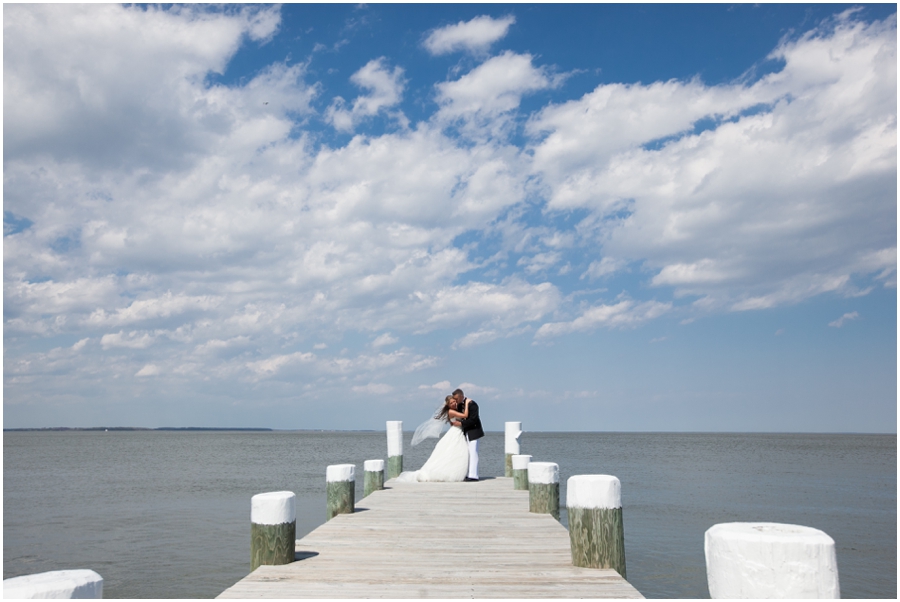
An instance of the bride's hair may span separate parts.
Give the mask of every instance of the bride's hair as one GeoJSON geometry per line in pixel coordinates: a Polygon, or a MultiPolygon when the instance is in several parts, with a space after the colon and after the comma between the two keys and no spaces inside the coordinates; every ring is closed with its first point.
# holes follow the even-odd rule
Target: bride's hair
{"type": "Polygon", "coordinates": [[[444,420],[449,422],[448,414],[450,409],[450,402],[454,399],[452,395],[448,395],[445,399],[444,405],[442,407],[435,416],[435,419],[444,420]]]}

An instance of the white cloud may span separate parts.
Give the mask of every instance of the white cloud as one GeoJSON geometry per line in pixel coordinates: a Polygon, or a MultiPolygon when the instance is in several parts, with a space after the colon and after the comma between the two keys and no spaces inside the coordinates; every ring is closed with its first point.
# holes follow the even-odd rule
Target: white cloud
{"type": "Polygon", "coordinates": [[[100,342],[104,350],[117,347],[133,349],[145,349],[154,343],[156,336],[148,332],[131,331],[127,333],[120,331],[117,333],[111,333],[103,335],[100,342]]]}
{"type": "Polygon", "coordinates": [[[400,340],[389,333],[384,333],[372,341],[371,345],[376,348],[384,346],[391,345],[396,343],[400,340]]]}
{"type": "Polygon", "coordinates": [[[268,42],[278,31],[280,24],[280,14],[274,10],[256,10],[252,7],[245,7],[241,9],[243,14],[249,16],[249,35],[252,40],[268,42]]]}
{"type": "Polygon", "coordinates": [[[400,102],[405,84],[403,78],[403,69],[395,66],[391,71],[386,64],[386,59],[382,57],[370,61],[358,71],[351,76],[351,81],[359,87],[369,91],[369,95],[356,97],[349,109],[344,108],[346,103],[343,98],[337,97],[326,113],[326,117],[333,126],[340,131],[351,131],[363,119],[374,116],[386,109],[395,106],[400,102]]]}
{"type": "Polygon", "coordinates": [[[290,354],[276,355],[265,359],[247,363],[246,367],[260,376],[267,376],[275,374],[281,371],[284,367],[299,363],[301,364],[313,362],[316,358],[316,354],[301,352],[295,352],[290,354]]]}
{"type": "Polygon", "coordinates": [[[462,286],[444,288],[431,295],[418,293],[419,299],[427,304],[429,317],[427,323],[430,328],[441,326],[459,325],[474,321],[485,321],[498,327],[507,328],[514,328],[524,323],[536,321],[556,309],[561,300],[558,291],[550,282],[532,285],[520,280],[511,280],[501,285],[496,285],[485,283],[472,283],[462,286]]]}
{"type": "Polygon", "coordinates": [[[115,298],[117,288],[115,280],[112,276],[93,278],[76,278],[61,282],[50,280],[39,282],[30,282],[13,274],[7,274],[4,292],[6,311],[21,312],[33,318],[39,318],[46,314],[60,315],[75,311],[82,311],[107,303],[115,298]]]}
{"type": "Polygon", "coordinates": [[[488,60],[457,80],[437,84],[437,101],[441,107],[435,118],[441,121],[463,120],[481,128],[516,109],[524,95],[559,85],[563,81],[561,77],[551,75],[547,69],[534,67],[531,55],[507,51],[488,60]]]}
{"type": "Polygon", "coordinates": [[[666,313],[672,309],[672,304],[653,301],[640,303],[630,300],[624,300],[612,305],[600,305],[589,308],[583,312],[581,316],[569,322],[553,322],[543,324],[535,334],[535,339],[544,339],[576,332],[588,332],[602,326],[612,328],[634,327],[642,323],[656,318],[666,313]]]}
{"type": "Polygon", "coordinates": [[[393,391],[395,387],[382,383],[370,383],[364,386],[352,386],[352,392],[377,395],[385,395],[393,391]]]}
{"type": "Polygon", "coordinates": [[[627,266],[627,262],[611,257],[604,257],[599,261],[593,261],[585,272],[581,275],[581,279],[588,278],[591,280],[608,276],[622,270],[627,266]]]}
{"type": "Polygon", "coordinates": [[[859,317],[859,313],[855,311],[846,313],[836,320],[829,323],[829,326],[839,328],[841,328],[845,322],[858,319],[859,317]]]}
{"type": "Polygon", "coordinates": [[[141,368],[135,375],[137,377],[155,376],[160,374],[160,369],[156,365],[152,364],[147,364],[141,368]]]}
{"type": "Polygon", "coordinates": [[[516,264],[523,266],[526,272],[530,274],[545,272],[553,266],[559,263],[562,257],[561,253],[557,252],[549,252],[545,253],[539,253],[530,257],[523,257],[516,264]]]}
{"type": "Polygon", "coordinates": [[[236,336],[227,340],[217,339],[210,339],[196,346],[194,353],[199,355],[214,354],[221,354],[226,353],[237,348],[248,348],[252,343],[251,337],[246,336],[236,336]]]}
{"type": "MultiPolygon", "coordinates": [[[[4,153],[15,158],[49,151],[55,158],[106,167],[177,167],[210,144],[239,119],[264,119],[260,105],[234,106],[235,95],[216,87],[204,89],[202,81],[208,72],[222,73],[246,34],[259,40],[269,37],[281,22],[277,7],[256,7],[222,13],[196,5],[169,10],[103,4],[12,5],[4,14],[4,153]]],[[[310,94],[295,88],[292,103],[300,109],[307,103],[310,94]]]]}
{"type": "Polygon", "coordinates": [[[192,310],[206,310],[215,306],[222,299],[206,296],[196,296],[174,295],[168,290],[163,296],[155,298],[135,301],[125,308],[118,309],[109,314],[102,308],[95,310],[87,320],[93,326],[124,325],[146,320],[161,318],[165,318],[192,310]]]}
{"type": "Polygon", "coordinates": [[[497,392],[496,388],[486,386],[482,386],[467,382],[465,382],[460,384],[457,388],[463,390],[467,397],[483,394],[486,395],[492,394],[497,392]]]}
{"type": "Polygon", "coordinates": [[[853,285],[857,277],[880,277],[886,286],[896,286],[896,69],[896,33],[894,20],[866,25],[843,16],[830,25],[778,46],[771,58],[784,60],[784,68],[753,82],[706,86],[701,81],[602,85],[580,99],[543,109],[528,124],[534,140],[534,169],[549,192],[549,208],[561,211],[588,210],[580,230],[602,245],[602,252],[619,263],[593,263],[585,275],[595,277],[632,262],[641,262],[653,286],[674,288],[677,297],[699,296],[708,310],[770,308],[829,292],[851,296],[866,293],[853,285]],[[712,129],[694,131],[695,123],[706,118],[712,129]]]}
{"type": "Polygon", "coordinates": [[[651,281],[654,286],[667,285],[672,285],[676,286],[688,283],[717,283],[725,281],[733,277],[734,273],[730,270],[719,266],[716,260],[705,258],[699,261],[689,264],[673,264],[665,266],[651,281]]]}
{"type": "Polygon", "coordinates": [[[334,374],[346,374],[375,372],[385,370],[395,370],[401,372],[411,372],[434,366],[438,363],[438,358],[411,353],[409,349],[403,348],[390,353],[381,353],[373,355],[361,354],[351,358],[343,357],[324,359],[320,362],[318,367],[321,371],[334,374]]]}
{"type": "Polygon", "coordinates": [[[404,374],[432,367],[439,363],[439,358],[412,353],[407,347],[390,353],[368,354],[361,354],[351,357],[340,355],[328,357],[300,351],[288,354],[277,354],[261,360],[247,362],[243,365],[252,372],[256,378],[280,377],[289,380],[296,379],[302,367],[302,374],[322,377],[380,373],[404,374]]]}
{"type": "Polygon", "coordinates": [[[468,333],[453,343],[452,349],[463,349],[487,344],[496,340],[515,337],[531,331],[533,328],[527,325],[515,328],[505,328],[499,327],[495,322],[494,327],[488,326],[484,326],[476,331],[468,333]]]}
{"type": "Polygon", "coordinates": [[[466,22],[461,22],[433,30],[424,41],[425,48],[433,55],[440,55],[460,51],[465,51],[473,53],[485,53],[493,43],[506,36],[509,28],[515,21],[515,17],[510,15],[499,19],[495,19],[487,15],[483,15],[466,22]]]}
{"type": "Polygon", "coordinates": [[[421,385],[418,387],[420,390],[425,389],[432,389],[440,391],[449,391],[451,386],[450,381],[441,381],[432,385],[421,385]]]}
{"type": "MultiPolygon", "coordinates": [[[[645,280],[628,294],[676,298],[687,321],[708,312],[774,307],[820,294],[863,295],[874,286],[896,286],[896,71],[894,23],[863,25],[851,20],[778,47],[785,67],[755,82],[708,86],[699,81],[603,85],[578,100],[545,107],[528,122],[529,147],[510,135],[524,120],[522,97],[558,86],[562,79],[530,55],[505,52],[436,87],[437,110],[417,123],[330,147],[310,121],[356,126],[376,116],[403,121],[404,65],[371,60],[351,78],[364,91],[357,99],[317,115],[314,102],[324,89],[306,63],[277,62],[232,85],[214,84],[242,44],[268,41],[280,25],[279,8],[131,7],[116,5],[10,5],[4,8],[4,209],[23,221],[4,236],[5,358],[19,398],[58,395],[58,373],[80,391],[110,390],[125,396],[139,374],[154,365],[161,386],[214,380],[236,397],[245,385],[261,396],[342,393],[362,384],[394,383],[448,361],[438,349],[461,349],[534,332],[537,340],[600,328],[634,327],[672,311],[675,305],[637,299],[580,309],[581,281],[629,273],[645,280]],[[33,354],[30,345],[66,351],[33,354]],[[694,132],[698,119],[712,128],[694,132]]],[[[484,50],[504,34],[475,35],[470,28],[445,39],[445,48],[484,50]]],[[[418,101],[425,101],[431,82],[418,82],[418,101]]],[[[498,20],[505,33],[513,19],[498,20]]]]}
{"type": "Polygon", "coordinates": [[[489,343],[503,337],[503,332],[493,329],[487,329],[474,332],[468,333],[460,339],[454,344],[454,348],[466,348],[489,343]]]}

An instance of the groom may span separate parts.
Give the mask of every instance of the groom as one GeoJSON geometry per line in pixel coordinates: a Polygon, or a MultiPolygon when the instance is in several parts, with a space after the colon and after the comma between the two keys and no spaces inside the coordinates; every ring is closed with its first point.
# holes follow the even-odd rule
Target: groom
{"type": "MultiPolygon", "coordinates": [[[[459,423],[468,442],[469,459],[468,468],[468,474],[463,481],[478,481],[478,455],[477,448],[478,440],[484,436],[484,433],[480,419],[478,405],[473,401],[469,399],[469,404],[468,417],[459,423]]],[[[459,411],[464,411],[467,399],[461,389],[457,389],[452,393],[459,411]]]]}

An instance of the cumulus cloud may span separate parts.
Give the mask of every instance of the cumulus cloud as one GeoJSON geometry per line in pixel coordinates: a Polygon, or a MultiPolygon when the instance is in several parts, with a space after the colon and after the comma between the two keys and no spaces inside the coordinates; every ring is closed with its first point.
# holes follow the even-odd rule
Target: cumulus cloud
{"type": "MultiPolygon", "coordinates": [[[[165,10],[152,6],[144,8],[115,5],[65,4],[10,7],[4,16],[4,150],[12,158],[46,153],[62,161],[75,161],[105,168],[174,168],[209,146],[238,122],[251,119],[264,120],[257,107],[235,106],[234,95],[219,87],[205,88],[202,79],[209,73],[222,73],[246,35],[259,40],[272,36],[281,20],[276,7],[251,7],[219,13],[198,5],[165,10]]],[[[310,97],[310,92],[294,87],[290,104],[303,111],[310,97]]]]}
{"type": "Polygon", "coordinates": [[[518,261],[518,265],[521,265],[527,273],[532,274],[538,273],[546,271],[551,267],[559,263],[562,257],[561,253],[557,252],[548,252],[544,253],[539,253],[530,257],[523,257],[518,261]]]}
{"type": "Polygon", "coordinates": [[[538,320],[555,309],[560,303],[559,291],[550,282],[534,285],[515,279],[500,285],[478,282],[460,286],[443,288],[430,295],[423,292],[416,292],[417,298],[429,308],[426,329],[442,326],[460,325],[475,321],[487,321],[492,324],[509,328],[538,320]]]}
{"type": "Polygon", "coordinates": [[[461,21],[456,24],[436,29],[429,33],[424,42],[425,47],[432,55],[441,55],[459,51],[465,51],[473,53],[485,53],[493,43],[506,36],[510,26],[515,23],[515,18],[511,15],[497,19],[483,15],[466,22],[461,21]]]}
{"type": "Polygon", "coordinates": [[[543,324],[536,332],[535,339],[540,340],[577,332],[589,332],[599,327],[620,328],[633,327],[663,315],[672,309],[672,304],[653,301],[640,303],[630,300],[624,300],[612,305],[605,304],[588,308],[577,318],[568,322],[552,322],[543,324]]]}
{"type": "Polygon", "coordinates": [[[369,94],[358,97],[354,100],[350,108],[345,108],[346,103],[343,98],[337,97],[327,111],[326,118],[337,129],[345,132],[350,131],[363,119],[374,116],[388,108],[395,106],[400,102],[404,88],[403,69],[399,67],[390,68],[386,65],[386,61],[384,57],[367,62],[365,66],[351,76],[351,81],[359,87],[368,90],[369,94]]]}
{"type": "Polygon", "coordinates": [[[449,391],[451,386],[450,381],[441,381],[432,385],[421,385],[417,388],[422,389],[432,389],[440,391],[449,391]]]}
{"type": "Polygon", "coordinates": [[[247,363],[247,367],[259,376],[272,375],[282,370],[282,368],[299,363],[308,363],[314,361],[316,358],[315,354],[299,352],[289,354],[277,355],[261,360],[247,363]]]}
{"type": "Polygon", "coordinates": [[[152,364],[145,364],[134,376],[140,377],[155,376],[160,374],[160,369],[156,365],[152,364]]]}
{"type": "Polygon", "coordinates": [[[132,331],[125,333],[123,330],[118,332],[103,335],[101,339],[101,346],[105,349],[116,347],[120,347],[134,349],[144,349],[150,346],[156,340],[156,336],[148,332],[132,331]]]}
{"type": "Polygon", "coordinates": [[[580,99],[545,108],[527,126],[534,137],[534,170],[549,191],[548,207],[559,211],[588,210],[581,231],[591,231],[609,258],[593,264],[585,274],[592,277],[610,273],[627,262],[641,261],[653,287],[673,287],[678,297],[697,296],[703,301],[695,307],[744,310],[794,303],[821,293],[860,294],[853,281],[876,274],[888,286],[895,286],[896,158],[896,21],[864,24],[845,15],[777,48],[770,57],[784,61],[784,67],[755,81],[709,86],[698,80],[602,85],[580,99]]]}
{"type": "Polygon", "coordinates": [[[222,300],[206,296],[196,296],[174,295],[168,290],[162,297],[135,301],[125,308],[118,309],[109,314],[102,308],[97,309],[87,318],[87,322],[92,326],[124,325],[136,322],[160,318],[166,318],[192,310],[204,310],[212,308],[222,300]]]}
{"type": "Polygon", "coordinates": [[[453,343],[452,347],[455,349],[463,349],[487,344],[499,339],[512,338],[523,334],[533,330],[531,326],[526,326],[510,329],[489,325],[483,327],[476,331],[468,333],[453,343]]]}
{"type": "MultiPolygon", "coordinates": [[[[461,121],[475,127],[483,128],[519,107],[523,95],[560,85],[563,78],[552,74],[546,67],[534,67],[532,55],[506,52],[491,58],[457,80],[436,84],[437,98],[440,109],[436,116],[439,121],[461,121]]],[[[502,119],[494,127],[505,124],[502,119]]]]}
{"type": "Polygon", "coordinates": [[[384,395],[392,392],[395,388],[390,385],[383,383],[370,383],[363,386],[352,386],[352,392],[377,395],[384,395]]]}
{"type": "Polygon", "coordinates": [[[845,322],[858,319],[859,317],[859,313],[855,311],[846,313],[836,320],[829,323],[829,326],[837,328],[841,328],[845,322]]]}
{"type": "Polygon", "coordinates": [[[389,333],[384,333],[373,340],[371,345],[374,347],[380,347],[390,345],[397,343],[400,340],[389,333]]]}
{"type": "Polygon", "coordinates": [[[492,387],[479,385],[468,382],[462,382],[457,388],[463,390],[467,397],[475,395],[487,395],[495,393],[497,389],[492,387]]]}
{"type": "Polygon", "coordinates": [[[613,274],[622,270],[627,266],[627,262],[611,257],[606,256],[599,261],[592,261],[585,272],[579,278],[597,279],[613,274]]]}
{"type": "MultiPolygon", "coordinates": [[[[228,395],[249,386],[257,394],[310,395],[384,385],[441,365],[447,348],[462,349],[533,333],[537,341],[603,328],[631,328],[676,312],[688,320],[712,311],[762,310],[824,294],[863,295],[876,286],[896,287],[896,30],[894,21],[865,24],[847,16],[774,49],[783,66],[763,77],[710,87],[698,80],[599,85],[585,96],[525,113],[522,98],[560,87],[564,79],[534,56],[507,51],[487,59],[452,81],[419,83],[420,101],[435,93],[433,111],[411,125],[353,137],[341,145],[325,144],[310,120],[350,132],[381,117],[402,120],[407,85],[403,64],[375,57],[350,77],[363,94],[316,112],[323,87],[306,63],[276,62],[230,85],[215,83],[243,44],[265,44],[281,27],[278,7],[231,8],[21,4],[4,7],[4,331],[9,398],[56,395],[46,374],[61,374],[81,392],[104,387],[125,399],[137,375],[187,391],[187,383],[221,382],[228,395]],[[585,280],[613,279],[626,273],[639,283],[616,302],[577,306],[585,280]]],[[[514,20],[482,18],[430,32],[431,52],[484,52],[505,35],[514,20]]]]}

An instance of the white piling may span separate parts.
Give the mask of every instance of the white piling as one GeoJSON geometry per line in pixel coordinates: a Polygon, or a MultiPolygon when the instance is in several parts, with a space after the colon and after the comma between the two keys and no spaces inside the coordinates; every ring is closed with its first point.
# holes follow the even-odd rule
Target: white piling
{"type": "Polygon", "coordinates": [[[103,578],[93,570],[83,569],[53,571],[10,578],[3,581],[3,598],[8,599],[98,599],[102,598],[103,586],[103,578]]]}
{"type": "Polygon", "coordinates": [[[840,598],[840,593],[835,544],[832,538],[820,530],[803,526],[773,523],[721,523],[707,529],[705,536],[705,551],[709,592],[712,598],[840,598]]]}
{"type": "Polygon", "coordinates": [[[525,455],[517,454],[512,456],[511,462],[512,464],[512,473],[514,488],[514,490],[528,490],[528,465],[532,459],[532,455],[525,455]]]}
{"type": "Polygon", "coordinates": [[[403,444],[402,421],[387,421],[388,470],[387,478],[389,479],[398,477],[403,469],[403,444]]]}
{"type": "Polygon", "coordinates": [[[296,495],[288,490],[254,495],[251,499],[251,572],[262,565],[281,565],[293,562],[295,558],[296,520],[296,495]]]}
{"type": "Polygon", "coordinates": [[[505,476],[509,477],[513,476],[512,469],[512,456],[520,454],[520,447],[518,439],[522,432],[522,422],[505,422],[505,476]]]}
{"type": "Polygon", "coordinates": [[[385,463],[383,459],[367,460],[364,463],[364,492],[363,497],[366,497],[374,491],[383,489],[385,463]]]}
{"type": "Polygon", "coordinates": [[[622,577],[626,578],[624,534],[620,481],[617,477],[609,475],[576,475],[567,479],[567,496],[566,500],[572,560],[574,566],[591,568],[611,568],[617,571],[622,577]]]}
{"type": "Polygon", "coordinates": [[[559,469],[558,464],[549,462],[529,462],[527,466],[529,494],[529,511],[535,513],[549,513],[559,521],[559,469]]]}
{"type": "Polygon", "coordinates": [[[355,505],[355,465],[351,464],[327,465],[326,472],[327,512],[326,521],[331,519],[338,514],[346,513],[353,514],[355,505]]]}

